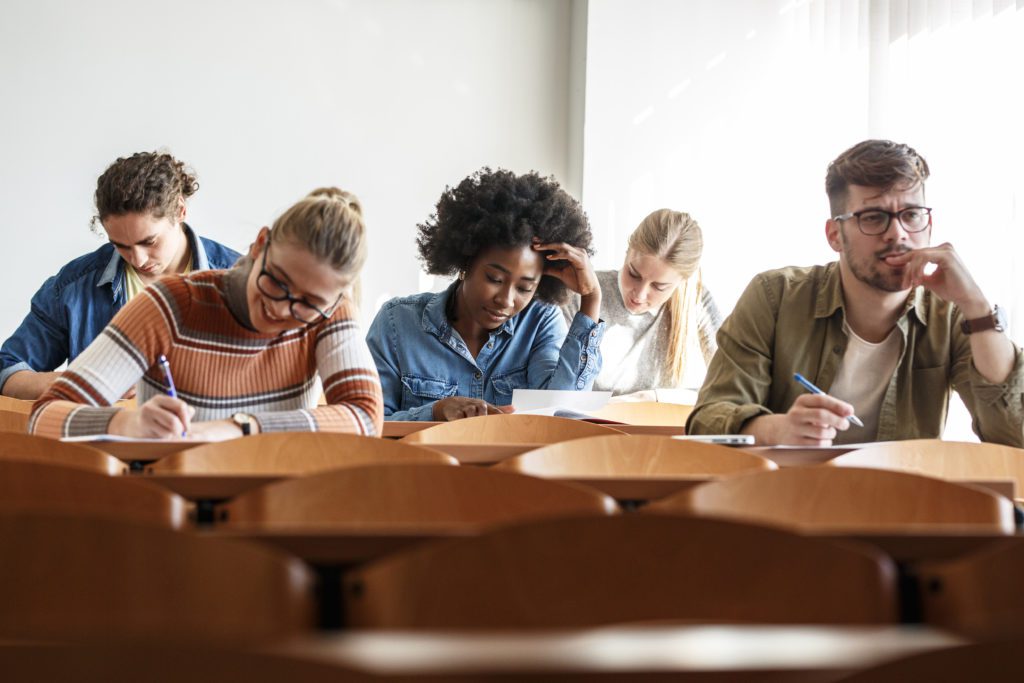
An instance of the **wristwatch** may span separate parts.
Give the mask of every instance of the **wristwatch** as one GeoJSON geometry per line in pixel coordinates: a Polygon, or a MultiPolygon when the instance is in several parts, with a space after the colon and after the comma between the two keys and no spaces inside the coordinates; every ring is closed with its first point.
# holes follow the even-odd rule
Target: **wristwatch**
{"type": "Polygon", "coordinates": [[[232,415],[231,419],[235,424],[239,426],[244,437],[252,434],[252,426],[256,421],[252,415],[242,412],[238,412],[232,415]]]}
{"type": "Polygon", "coordinates": [[[969,320],[962,320],[961,327],[963,333],[968,335],[974,333],[989,330],[994,330],[998,332],[1003,332],[1008,327],[1006,313],[996,304],[989,315],[969,320]]]}

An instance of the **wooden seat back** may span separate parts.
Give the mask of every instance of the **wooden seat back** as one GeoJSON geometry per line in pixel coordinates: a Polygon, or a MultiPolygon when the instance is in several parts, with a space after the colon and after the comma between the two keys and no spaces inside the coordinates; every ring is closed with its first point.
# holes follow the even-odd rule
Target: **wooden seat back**
{"type": "Polygon", "coordinates": [[[23,433],[27,432],[29,417],[27,413],[4,409],[0,409],[0,432],[23,433]]]}
{"type": "Polygon", "coordinates": [[[0,439],[0,460],[20,460],[73,467],[111,475],[125,474],[128,466],[120,460],[91,446],[79,443],[70,443],[33,435],[12,433],[3,435],[0,439]]]}
{"type": "Polygon", "coordinates": [[[975,532],[1013,533],[1013,507],[1009,500],[987,490],[907,473],[863,468],[829,467],[797,467],[733,477],[703,484],[651,504],[644,510],[652,512],[680,512],[796,527],[808,530],[833,531],[907,532],[958,528],[975,532]]]}
{"type": "Polygon", "coordinates": [[[421,444],[438,443],[553,443],[591,436],[616,434],[621,432],[605,425],[570,419],[538,415],[522,415],[509,414],[472,417],[438,424],[405,436],[402,441],[421,444]]]}
{"type": "Polygon", "coordinates": [[[458,461],[451,456],[411,444],[363,436],[314,432],[265,434],[201,445],[165,457],[146,468],[149,473],[206,474],[301,475],[346,466],[380,463],[425,463],[457,465],[458,461]]]}
{"type": "Polygon", "coordinates": [[[283,637],[313,628],[313,573],[298,560],[255,544],[210,538],[138,523],[86,517],[68,517],[23,513],[1,513],[0,522],[0,598],[0,638],[73,640],[121,637],[211,640],[258,640],[283,637]]]}
{"type": "Polygon", "coordinates": [[[621,422],[632,425],[685,425],[686,420],[695,406],[672,403],[649,401],[626,401],[607,404],[598,410],[588,411],[589,415],[600,418],[621,422]]]}
{"type": "Polygon", "coordinates": [[[346,610],[354,627],[416,629],[467,628],[572,628],[630,621],[675,620],[752,623],[814,623],[857,624],[890,623],[897,619],[896,572],[891,560],[871,547],[830,542],[765,527],[687,517],[628,515],[604,518],[555,519],[497,529],[484,535],[417,547],[385,558],[351,573],[345,582],[346,610]]]}
{"type": "Polygon", "coordinates": [[[0,647],[0,670],[8,681],[73,681],[77,683],[178,683],[184,681],[243,681],[247,683],[279,683],[286,680],[307,683],[352,683],[358,681],[380,681],[378,677],[358,672],[325,658],[300,657],[240,647],[215,647],[208,645],[176,642],[166,639],[144,641],[134,638],[120,640],[107,638],[102,642],[76,643],[21,643],[16,646],[0,647]]]}
{"type": "Polygon", "coordinates": [[[109,475],[62,465],[0,458],[0,510],[34,511],[138,521],[171,528],[183,528],[188,518],[188,505],[184,499],[159,487],[134,478],[109,475]]]}
{"type": "Polygon", "coordinates": [[[0,396],[0,411],[3,411],[22,414],[28,416],[31,412],[35,401],[29,400],[18,399],[6,396],[0,396]]]}
{"type": "Polygon", "coordinates": [[[360,466],[335,470],[275,483],[241,494],[222,508],[218,521],[235,526],[252,527],[323,527],[331,525],[416,526],[482,526],[538,517],[572,514],[611,514],[618,510],[612,498],[591,489],[483,468],[393,464],[360,466]]]}
{"type": "Polygon", "coordinates": [[[951,481],[984,481],[1009,480],[1014,481],[1017,498],[1024,498],[1024,450],[999,444],[985,443],[953,442],[934,439],[923,439],[878,443],[843,454],[829,462],[834,466],[875,468],[910,472],[951,481]]]}
{"type": "Polygon", "coordinates": [[[762,456],[722,446],[648,435],[609,435],[579,439],[551,444],[505,460],[493,467],[497,469],[506,469],[536,476],[599,476],[616,477],[702,476],[717,477],[749,472],[778,469],[775,463],[762,456]]]}
{"type": "Polygon", "coordinates": [[[1024,538],[1018,537],[995,543],[969,555],[948,560],[933,560],[919,563],[916,569],[921,591],[921,602],[924,622],[976,639],[1012,638],[1024,638],[1024,597],[1020,589],[1021,577],[1024,573],[1024,538]]]}

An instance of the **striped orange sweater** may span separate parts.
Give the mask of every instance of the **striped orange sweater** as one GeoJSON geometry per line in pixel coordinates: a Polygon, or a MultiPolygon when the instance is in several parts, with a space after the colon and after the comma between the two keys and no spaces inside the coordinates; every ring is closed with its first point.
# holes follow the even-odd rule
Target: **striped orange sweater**
{"type": "Polygon", "coordinates": [[[254,415],[262,431],[329,431],[380,435],[383,417],[381,388],[376,370],[349,302],[340,305],[329,320],[271,336],[247,329],[232,316],[226,304],[225,278],[229,271],[208,271],[163,278],[131,301],[34,405],[28,428],[33,433],[55,438],[105,433],[117,408],[109,406],[135,384],[139,403],[166,391],[157,359],[163,353],[170,363],[179,397],[195,409],[194,421],[227,419],[238,410],[254,415]],[[319,396],[318,375],[322,378],[328,405],[316,406],[319,396]]]}

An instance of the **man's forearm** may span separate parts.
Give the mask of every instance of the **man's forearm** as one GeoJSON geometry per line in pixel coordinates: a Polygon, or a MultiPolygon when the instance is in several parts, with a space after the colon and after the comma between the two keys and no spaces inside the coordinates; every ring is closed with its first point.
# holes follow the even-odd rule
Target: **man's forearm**
{"type": "Polygon", "coordinates": [[[29,370],[23,370],[12,374],[3,385],[2,394],[12,398],[28,400],[35,400],[41,396],[55,379],[60,376],[61,372],[36,372],[29,370]]]}
{"type": "Polygon", "coordinates": [[[985,380],[992,384],[1001,384],[1007,380],[1014,367],[1016,358],[1016,350],[1010,339],[1003,333],[990,330],[970,335],[970,342],[972,357],[975,367],[985,380]]]}

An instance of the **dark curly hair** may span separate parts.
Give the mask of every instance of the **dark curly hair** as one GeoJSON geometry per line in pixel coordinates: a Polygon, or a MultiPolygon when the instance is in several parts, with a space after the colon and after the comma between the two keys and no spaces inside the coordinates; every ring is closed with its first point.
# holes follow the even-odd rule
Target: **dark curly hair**
{"type": "MultiPolygon", "coordinates": [[[[425,222],[418,225],[417,247],[428,274],[451,276],[468,269],[480,250],[494,246],[511,248],[529,245],[535,236],[545,243],[562,242],[586,249],[591,255],[591,234],[587,217],[578,201],[565,192],[553,177],[542,177],[535,172],[518,175],[503,169],[493,170],[486,166],[462,181],[454,188],[447,187],[436,206],[436,212],[425,222]]],[[[544,276],[538,285],[534,298],[546,303],[561,304],[569,298],[567,288],[556,278],[544,276]]]]}
{"type": "Polygon", "coordinates": [[[107,217],[132,213],[151,214],[159,219],[175,212],[179,196],[185,200],[195,193],[199,188],[194,172],[168,153],[152,152],[139,152],[129,157],[119,158],[105,170],[98,180],[95,195],[97,214],[92,220],[93,229],[97,229],[97,221],[101,222],[107,217]]]}

